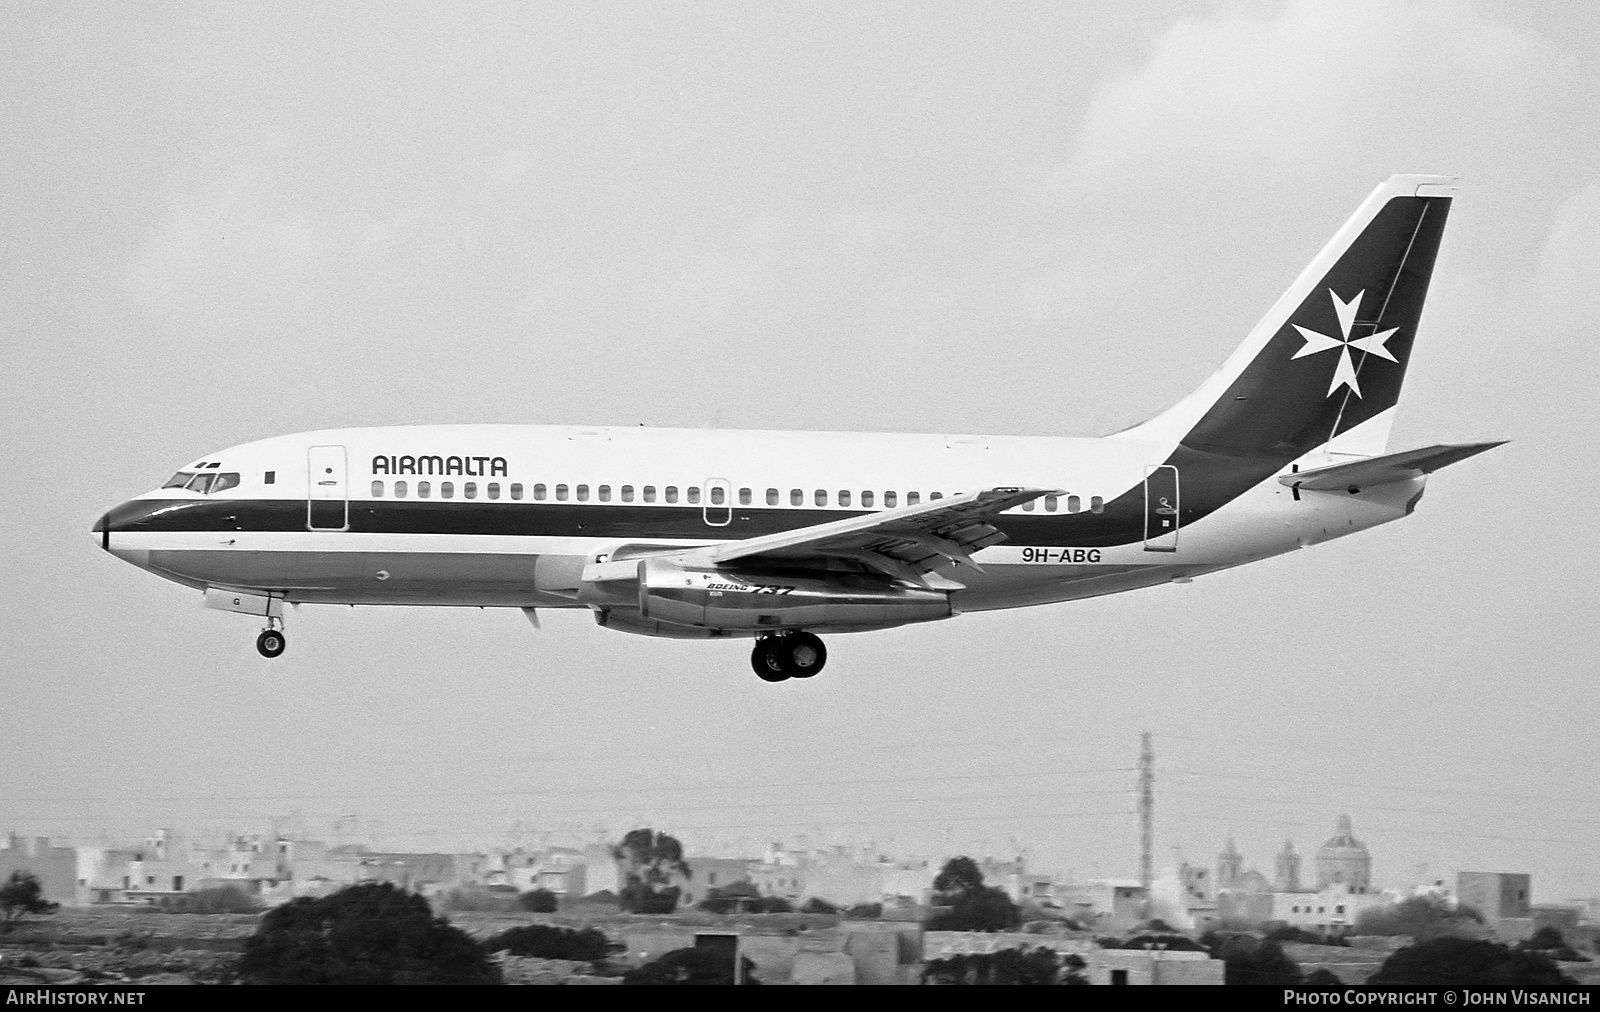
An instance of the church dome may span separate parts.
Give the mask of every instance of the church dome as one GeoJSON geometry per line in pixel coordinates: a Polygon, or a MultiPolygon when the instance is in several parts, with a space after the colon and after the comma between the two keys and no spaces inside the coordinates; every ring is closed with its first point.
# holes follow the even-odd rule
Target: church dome
{"type": "Polygon", "coordinates": [[[1335,835],[1328,840],[1318,852],[1318,858],[1337,858],[1346,859],[1356,857],[1370,858],[1369,852],[1365,844],[1353,836],[1353,826],[1349,815],[1341,815],[1338,821],[1335,835]]]}
{"type": "Polygon", "coordinates": [[[1340,888],[1355,892],[1365,892],[1371,883],[1371,857],[1366,845],[1354,837],[1352,823],[1349,815],[1341,815],[1338,820],[1335,835],[1329,839],[1316,854],[1317,889],[1340,888]]]}

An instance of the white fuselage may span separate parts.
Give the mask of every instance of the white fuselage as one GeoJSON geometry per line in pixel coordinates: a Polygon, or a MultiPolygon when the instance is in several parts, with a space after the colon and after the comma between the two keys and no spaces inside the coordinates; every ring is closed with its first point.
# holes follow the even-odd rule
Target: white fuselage
{"type": "MultiPolygon", "coordinates": [[[[1065,601],[1191,578],[1374,526],[1406,515],[1426,479],[1390,483],[1361,493],[1293,492],[1270,475],[1168,534],[1148,528],[1145,478],[1174,448],[1134,437],[1074,438],[481,425],[331,429],[270,438],[211,454],[184,471],[237,475],[237,484],[209,493],[181,488],[154,489],[116,508],[95,538],[121,558],[188,586],[262,594],[291,602],[536,608],[585,607],[578,592],[583,567],[626,546],[689,547],[738,540],[1002,485],[1060,489],[1061,493],[1001,515],[1007,540],[974,555],[981,568],[951,567],[938,575],[961,586],[950,594],[951,611],[974,611],[1065,601]]],[[[1320,450],[1290,466],[1310,468],[1336,460],[1320,450]]],[[[1176,475],[1178,505],[1194,475],[1176,475]]]]}

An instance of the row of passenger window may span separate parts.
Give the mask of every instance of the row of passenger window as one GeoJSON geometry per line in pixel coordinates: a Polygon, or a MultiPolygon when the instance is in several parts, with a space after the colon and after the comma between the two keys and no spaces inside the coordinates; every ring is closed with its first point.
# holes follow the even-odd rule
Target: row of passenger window
{"type": "MultiPolygon", "coordinates": [[[[613,486],[599,486],[557,484],[553,488],[553,501],[613,502],[613,486]]],[[[645,503],[658,502],[657,486],[622,485],[616,489],[616,502],[631,503],[637,499],[645,503]]],[[[1064,499],[1065,512],[1076,513],[1083,510],[1082,498],[1077,495],[1043,497],[1043,512],[1060,512],[1064,499]]],[[[707,506],[728,506],[729,490],[714,484],[707,491],[707,506]]],[[[683,501],[691,505],[702,505],[702,490],[698,485],[683,488],[683,501]]],[[[660,489],[660,501],[671,504],[681,501],[678,486],[666,486],[660,489]]],[[[851,490],[838,490],[831,498],[836,505],[849,508],[856,497],[851,490]]],[[[876,492],[870,490],[859,492],[860,508],[875,508],[880,500],[876,492]]],[[[418,480],[414,485],[415,497],[425,499],[433,497],[432,482],[418,480]]],[[[484,497],[491,500],[501,499],[502,485],[498,481],[483,484],[484,497]]],[[[884,491],[881,496],[882,508],[889,509],[901,505],[898,491],[884,491]]],[[[393,481],[393,497],[406,499],[413,490],[406,480],[393,481]]],[[[543,501],[551,498],[551,488],[543,483],[532,485],[532,500],[543,501]]],[[[463,499],[479,498],[480,485],[476,482],[463,482],[460,489],[463,499]]],[[[440,481],[437,494],[444,499],[455,498],[456,482],[440,481]]],[[[806,505],[806,491],[796,488],[788,491],[789,506],[806,505]]],[[[810,497],[815,506],[830,505],[830,492],[816,488],[810,497]]],[[[767,488],[765,495],[766,505],[779,506],[783,497],[778,488],[767,488]]],[[[511,500],[524,500],[524,484],[511,482],[507,490],[511,500]]],[[[751,488],[739,488],[738,505],[752,505],[754,496],[751,488]]],[[[373,498],[384,498],[387,483],[375,479],[370,487],[373,498]]],[[[904,496],[904,505],[918,505],[923,501],[920,491],[907,491],[904,496]]],[[[1097,514],[1103,510],[1103,497],[1091,496],[1088,509],[1097,514]]],[[[935,491],[927,494],[928,501],[943,499],[944,493],[935,491]]],[[[1038,500],[1032,500],[1020,507],[1025,511],[1034,511],[1038,500]]]]}

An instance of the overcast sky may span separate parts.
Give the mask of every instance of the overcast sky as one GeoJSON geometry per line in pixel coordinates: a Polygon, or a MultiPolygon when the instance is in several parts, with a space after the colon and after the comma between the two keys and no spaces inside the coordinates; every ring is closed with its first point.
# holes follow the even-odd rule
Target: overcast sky
{"type": "Polygon", "coordinates": [[[660,825],[701,849],[740,854],[795,835],[933,855],[1024,848],[1038,867],[1089,875],[1137,874],[1133,770],[1143,729],[1157,740],[1158,859],[1212,860],[1228,833],[1263,871],[1286,835],[1313,852],[1347,810],[1385,885],[1473,870],[1530,871],[1537,900],[1600,894],[1595,462],[1600,230],[1600,10],[1589,4],[1376,3],[353,5],[50,3],[0,10],[0,373],[8,436],[0,444],[0,830],[118,836],[165,824],[196,830],[282,826],[325,838],[440,847],[507,840],[510,828],[660,825]],[[762,684],[748,670],[748,644],[663,642],[607,632],[582,613],[551,614],[537,632],[517,612],[305,607],[289,614],[289,651],[271,663],[255,653],[253,620],[201,609],[198,595],[104,555],[88,535],[94,517],[208,452],[273,434],[335,426],[472,421],[1095,435],[1150,417],[1208,376],[1378,180],[1398,171],[1462,176],[1391,447],[1509,437],[1511,445],[1438,474],[1411,519],[1187,585],[832,640],[829,670],[810,683],[762,684]]]}

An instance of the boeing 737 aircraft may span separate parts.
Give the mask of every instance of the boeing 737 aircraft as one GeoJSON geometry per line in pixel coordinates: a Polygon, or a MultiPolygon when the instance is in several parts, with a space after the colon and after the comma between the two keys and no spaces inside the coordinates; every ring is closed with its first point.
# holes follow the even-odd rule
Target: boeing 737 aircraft
{"type": "Polygon", "coordinates": [[[1047,604],[1177,582],[1370,528],[1410,514],[1422,496],[1427,474],[1500,444],[1452,444],[1388,453],[1386,445],[1454,189],[1449,177],[1399,175],[1379,185],[1215,374],[1190,395],[1151,421],[1103,438],[924,435],[491,425],[450,425],[335,429],[276,437],[221,450],[183,467],[166,484],[110,509],[92,527],[100,547],[137,566],[201,592],[206,606],[265,618],[256,647],[269,658],[284,652],[284,603],[506,607],[522,609],[535,624],[541,608],[587,608],[603,628],[657,637],[754,637],[752,666],[768,682],[811,677],[826,663],[823,635],[942,620],[967,612],[1047,604]]]}

